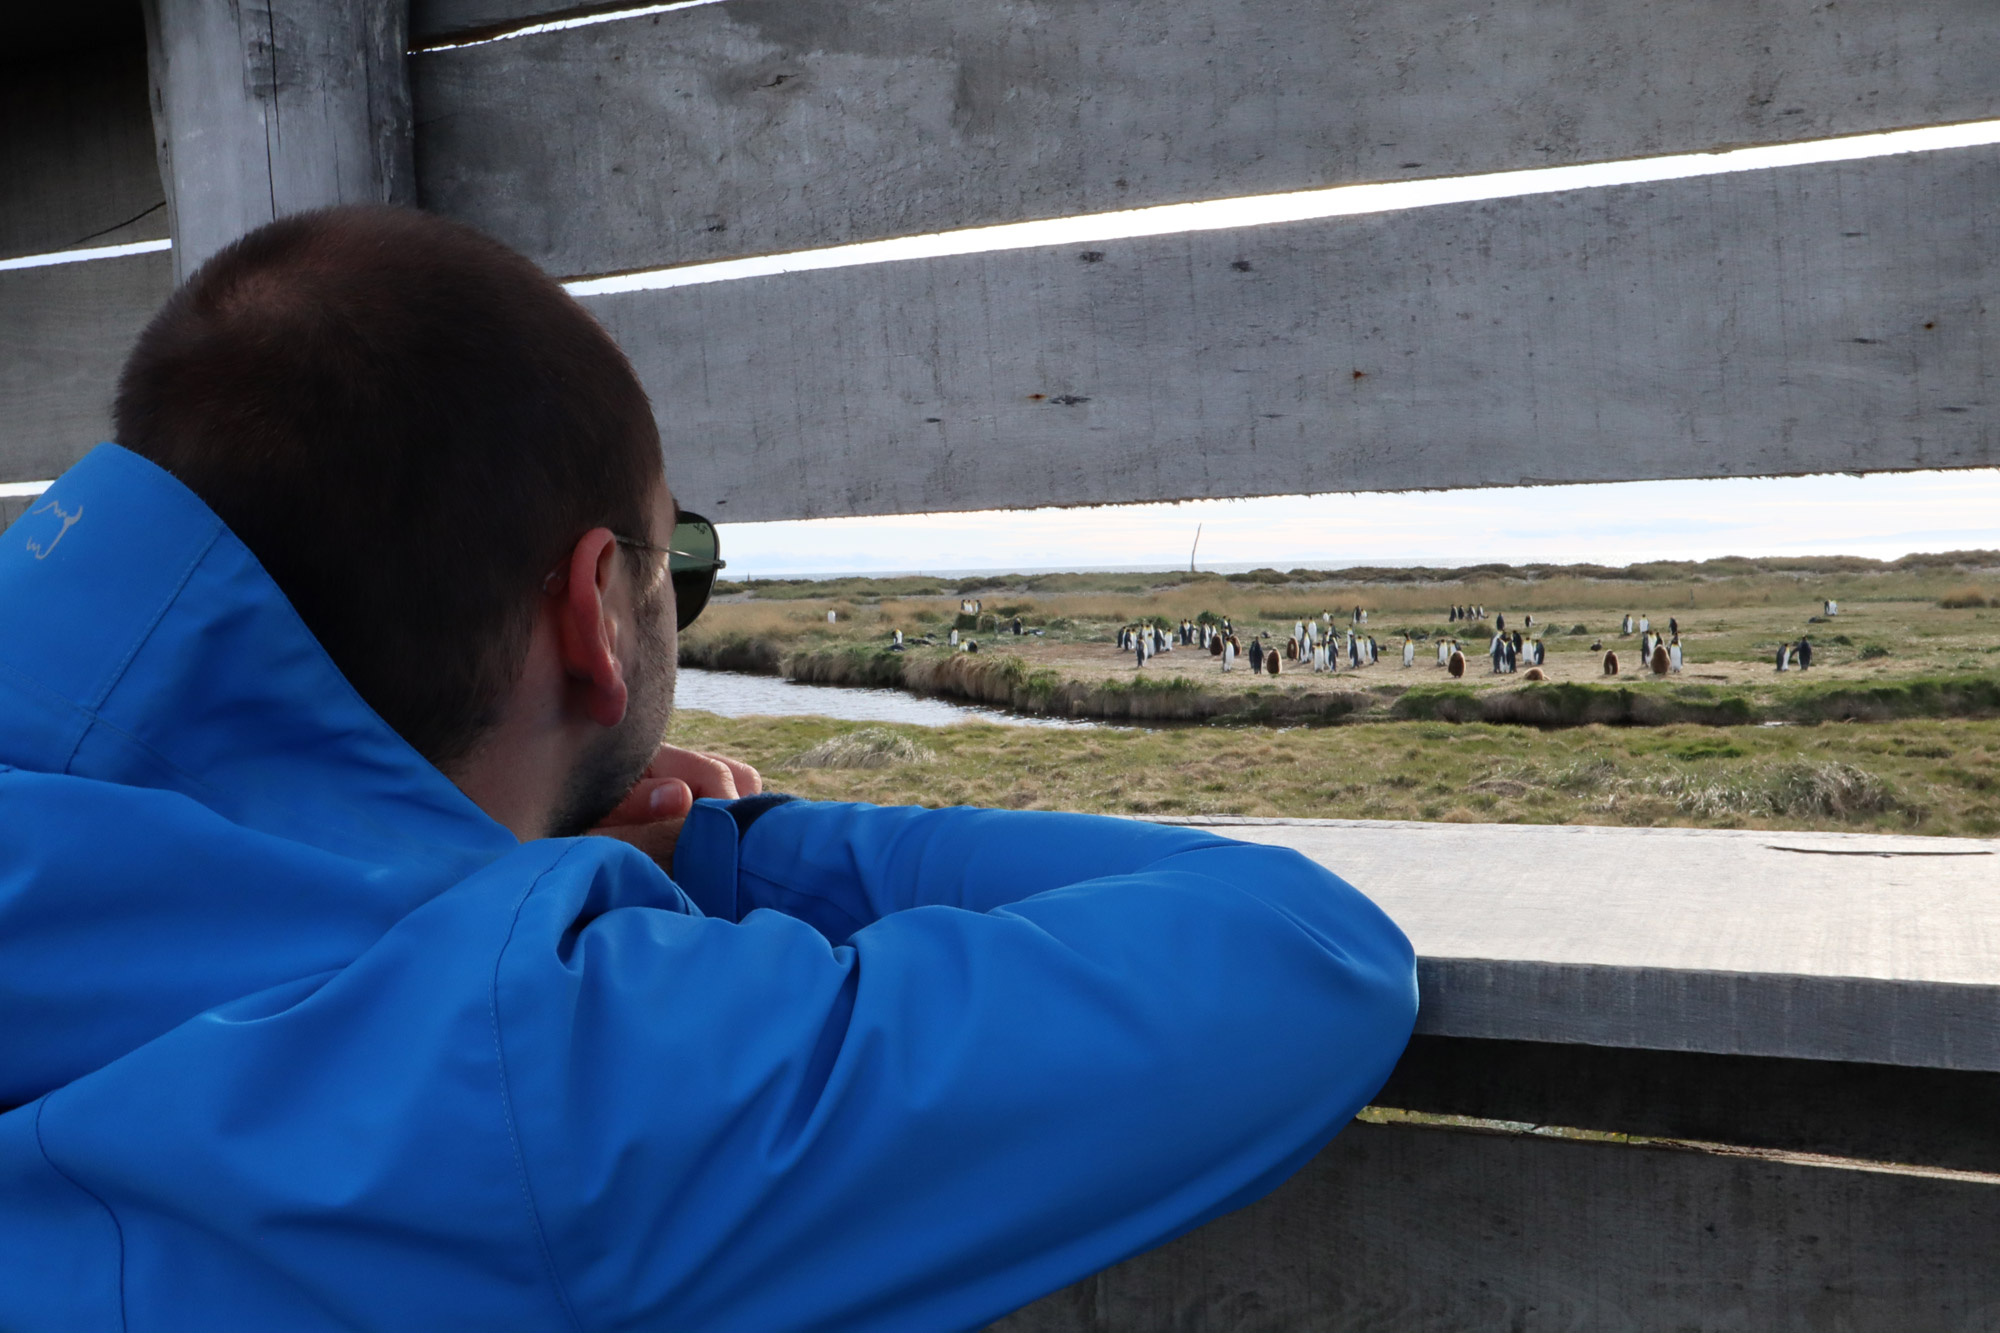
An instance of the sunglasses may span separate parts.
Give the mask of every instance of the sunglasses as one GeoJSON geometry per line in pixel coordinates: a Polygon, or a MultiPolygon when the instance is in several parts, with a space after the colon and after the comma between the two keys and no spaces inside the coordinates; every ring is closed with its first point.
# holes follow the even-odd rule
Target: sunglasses
{"type": "Polygon", "coordinates": [[[666,555],[677,606],[677,629],[684,630],[692,624],[707,604],[718,572],[726,566],[719,554],[719,537],[713,524],[703,517],[683,510],[674,529],[670,547],[665,548],[639,539],[614,534],[615,542],[624,547],[666,555]]]}

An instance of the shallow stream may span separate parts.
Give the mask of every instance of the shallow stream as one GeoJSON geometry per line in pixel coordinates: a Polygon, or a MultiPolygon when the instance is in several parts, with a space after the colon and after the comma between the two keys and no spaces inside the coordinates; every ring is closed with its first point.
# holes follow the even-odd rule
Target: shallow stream
{"type": "Polygon", "coordinates": [[[732,717],[755,715],[813,715],[845,720],[944,726],[966,721],[983,721],[1008,725],[1091,728],[1105,725],[1091,720],[1040,717],[914,695],[900,690],[802,684],[780,678],[682,667],[678,670],[675,707],[701,710],[732,717]]]}

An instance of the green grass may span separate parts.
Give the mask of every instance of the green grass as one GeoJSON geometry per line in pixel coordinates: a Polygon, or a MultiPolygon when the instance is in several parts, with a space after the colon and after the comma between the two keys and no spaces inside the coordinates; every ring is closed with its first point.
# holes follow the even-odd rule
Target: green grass
{"type": "Polygon", "coordinates": [[[682,640],[681,661],[688,666],[778,674],[813,683],[890,687],[1030,712],[1121,721],[1179,721],[1276,726],[1382,720],[1516,724],[1537,728],[1705,726],[2000,717],[2000,607],[1981,590],[1993,582],[2000,553],[1969,552],[1882,562],[1853,558],[1658,563],[1615,570],[1591,566],[1483,566],[1467,570],[1258,571],[1246,576],[1159,574],[996,576],[952,584],[925,579],[757,582],[718,599],[682,640]],[[1275,680],[1240,670],[1224,677],[1200,652],[1178,652],[1138,670],[1112,646],[1119,625],[1227,615],[1246,643],[1254,633],[1281,643],[1295,618],[1366,606],[1385,651],[1384,666],[1331,679],[1294,671],[1275,680]],[[1531,613],[1548,651],[1550,681],[1534,684],[1485,672],[1479,625],[1449,622],[1447,608],[1470,603],[1519,627],[1531,613]],[[1635,669],[1636,643],[1617,632],[1625,612],[1680,620],[1686,672],[1662,681],[1635,669]],[[1459,682],[1435,668],[1430,642],[1446,634],[1472,645],[1473,669],[1459,682]],[[921,638],[946,635],[966,594],[983,598],[982,614],[956,621],[983,651],[963,654],[921,638]],[[1776,647],[1803,635],[1816,645],[1812,672],[1777,674],[1770,665],[1776,647]],[[1420,642],[1415,670],[1400,669],[1395,639],[1405,632],[1420,642]],[[1627,671],[1607,679],[1598,670],[1604,647],[1616,648],[1627,671]],[[997,633],[1017,613],[1040,637],[997,633]],[[908,653],[886,651],[896,630],[908,636],[908,653]],[[1821,615],[1825,598],[1841,601],[1838,618],[1821,615]]]}
{"type": "Polygon", "coordinates": [[[1390,716],[1406,720],[1511,723],[1548,728],[1592,725],[1654,726],[1684,723],[1723,727],[1773,722],[1879,721],[1929,717],[1988,717],[2000,715],[2000,675],[1973,673],[1962,675],[1913,677],[1876,682],[1820,681],[1809,684],[1721,687],[1673,683],[1613,684],[1547,683],[1511,689],[1478,691],[1462,686],[1417,686],[1400,695],[1389,707],[1390,716]]]}
{"type": "Polygon", "coordinates": [[[955,804],[1139,814],[1232,815],[1873,831],[1982,836],[2000,835],[2000,720],[1915,720],[1718,729],[1684,723],[1637,729],[1590,724],[1562,730],[1412,720],[1291,729],[1218,727],[1060,729],[971,724],[942,728],[846,723],[816,718],[727,718],[690,712],[677,717],[668,738],[678,744],[730,753],[762,769],[771,788],[819,798],[937,806],[955,804]],[[814,754],[853,753],[880,767],[799,763],[814,754]]]}

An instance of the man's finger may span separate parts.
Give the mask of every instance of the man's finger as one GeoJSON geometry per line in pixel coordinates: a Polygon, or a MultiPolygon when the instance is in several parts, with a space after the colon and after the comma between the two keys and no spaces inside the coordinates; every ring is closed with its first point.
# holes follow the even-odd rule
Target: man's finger
{"type": "Polygon", "coordinates": [[[745,797],[760,794],[762,790],[761,776],[757,770],[746,763],[723,756],[711,756],[718,759],[729,768],[734,778],[738,794],[745,797]]]}
{"type": "Polygon", "coordinates": [[[697,754],[691,757],[698,761],[701,777],[697,780],[701,796],[728,799],[734,799],[742,795],[736,784],[736,776],[729,763],[715,756],[704,754],[697,754]]]}
{"type": "Polygon", "coordinates": [[[683,818],[691,811],[694,800],[692,789],[686,782],[675,778],[668,778],[655,783],[647,796],[647,809],[649,820],[654,821],[683,818]]]}
{"type": "Polygon", "coordinates": [[[687,752],[679,771],[687,777],[699,796],[707,798],[735,799],[741,795],[736,783],[736,776],[728,762],[716,756],[695,752],[687,752]]]}
{"type": "Polygon", "coordinates": [[[761,791],[761,779],[750,766],[714,755],[663,744],[646,770],[647,779],[677,778],[689,785],[695,798],[732,799],[761,791]]]}
{"type": "Polygon", "coordinates": [[[635,826],[685,816],[691,808],[694,797],[689,785],[679,778],[646,777],[641,779],[613,810],[599,823],[598,828],[635,826]]]}

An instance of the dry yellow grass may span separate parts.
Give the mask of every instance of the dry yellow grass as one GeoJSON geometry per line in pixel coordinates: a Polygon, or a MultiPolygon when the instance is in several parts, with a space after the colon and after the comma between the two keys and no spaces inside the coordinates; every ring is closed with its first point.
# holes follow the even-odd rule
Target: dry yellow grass
{"type": "Polygon", "coordinates": [[[1516,727],[1403,722],[1282,730],[1264,728],[1064,729],[971,724],[941,728],[865,726],[815,718],[727,718],[690,712],[677,717],[668,737],[676,743],[733,754],[763,769],[770,787],[811,797],[897,804],[958,804],[1103,812],[1864,830],[1988,836],[2000,833],[2000,721],[1936,721],[1759,728],[1575,728],[1551,733],[1516,727]],[[862,730],[901,733],[930,755],[924,762],[863,769],[800,768],[791,761],[832,739],[862,730]]]}
{"type": "MultiPolygon", "coordinates": [[[[1550,655],[1548,673],[1554,680],[1591,680],[1601,675],[1595,641],[1635,658],[1636,640],[1617,634],[1624,612],[1680,621],[1689,675],[1728,684],[1770,679],[1775,646],[1807,636],[1814,642],[1814,673],[1868,680],[1944,672],[1985,671],[2000,665],[2000,605],[1973,605],[1960,569],[1806,576],[1778,572],[1712,580],[1639,583],[1564,577],[1533,582],[1476,580],[1461,584],[1327,585],[1305,588],[1233,584],[1217,579],[1159,590],[1060,592],[990,590],[981,594],[987,617],[975,634],[984,650],[1022,655],[1030,666],[1085,680],[1131,677],[1137,668],[1112,645],[1118,626],[1152,618],[1174,623],[1206,612],[1231,619],[1246,643],[1253,632],[1282,641],[1296,619],[1331,610],[1340,629],[1356,604],[1370,609],[1370,632],[1385,646],[1385,664],[1354,677],[1286,676],[1287,686],[1333,690],[1407,684],[1436,673],[1428,646],[1441,634],[1463,633],[1475,687],[1519,683],[1482,676],[1482,628],[1454,625],[1445,618],[1450,605],[1476,605],[1507,616],[1511,630],[1531,614],[1550,655]],[[1415,672],[1404,674],[1386,651],[1405,630],[1424,635],[1415,672]],[[996,620],[1018,616],[1042,637],[997,633],[996,620]],[[1838,600],[1842,612],[1830,621],[1818,617],[1825,598],[1838,600]]],[[[944,637],[957,615],[958,596],[868,598],[847,596],[773,601],[739,595],[715,602],[686,636],[692,660],[717,641],[755,641],[765,646],[771,664],[800,649],[886,642],[893,630],[944,637]]],[[[1148,665],[1149,674],[1219,675],[1215,665],[1182,650],[1148,665]]],[[[1245,672],[1235,684],[1246,689],[1255,680],[1245,672]]]]}

